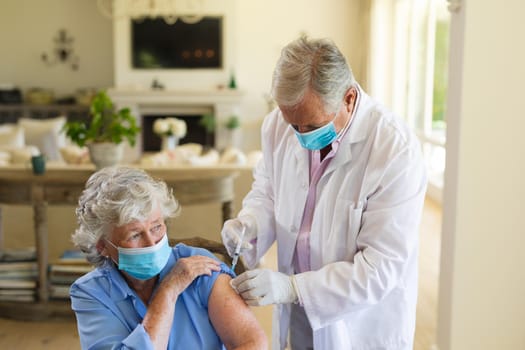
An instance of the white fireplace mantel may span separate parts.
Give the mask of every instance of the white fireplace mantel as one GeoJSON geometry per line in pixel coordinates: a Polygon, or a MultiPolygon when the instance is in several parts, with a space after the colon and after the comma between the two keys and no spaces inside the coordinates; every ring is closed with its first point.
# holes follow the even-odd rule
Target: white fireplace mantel
{"type": "MultiPolygon", "coordinates": [[[[143,116],[148,115],[173,115],[180,114],[200,116],[206,113],[212,113],[216,119],[216,125],[218,126],[215,131],[216,148],[223,149],[228,144],[227,135],[223,126],[229,117],[233,115],[238,115],[238,109],[243,95],[242,91],[229,89],[201,90],[164,90],[142,89],[126,89],[114,88],[107,91],[109,95],[115,103],[115,107],[120,109],[126,107],[130,108],[132,114],[137,117],[137,122],[140,127],[142,124],[143,116]]],[[[139,137],[135,146],[127,150],[125,156],[126,160],[131,161],[135,161],[139,159],[142,149],[141,138],[139,137]]]]}
{"type": "Polygon", "coordinates": [[[135,104],[146,105],[168,105],[172,104],[181,105],[207,105],[211,106],[219,104],[238,104],[242,96],[242,92],[236,89],[196,90],[164,90],[142,89],[114,89],[108,90],[108,93],[116,104],[126,104],[131,105],[135,104]]]}

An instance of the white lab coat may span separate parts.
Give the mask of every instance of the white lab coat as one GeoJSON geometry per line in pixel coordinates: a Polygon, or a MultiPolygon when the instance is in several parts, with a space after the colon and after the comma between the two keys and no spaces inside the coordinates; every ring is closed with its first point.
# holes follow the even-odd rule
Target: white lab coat
{"type": "MultiPolygon", "coordinates": [[[[311,271],[296,275],[297,287],[313,332],[314,348],[326,350],[375,349],[412,349],[417,293],[418,230],[426,187],[426,173],[419,142],[403,122],[360,90],[360,99],[349,130],[342,140],[338,151],[319,181],[317,188],[317,197],[310,235],[311,271]]],[[[252,268],[277,239],[278,268],[282,273],[293,274],[293,256],[308,190],[309,176],[308,152],[300,146],[292,128],[283,119],[280,110],[276,109],[265,118],[262,128],[262,148],[264,156],[254,171],[255,180],[251,190],[244,200],[240,215],[251,214],[257,221],[258,235],[254,250],[244,255],[244,261],[252,268]]],[[[284,349],[290,321],[290,305],[278,305],[275,310],[272,343],[274,349],[284,349]]]]}

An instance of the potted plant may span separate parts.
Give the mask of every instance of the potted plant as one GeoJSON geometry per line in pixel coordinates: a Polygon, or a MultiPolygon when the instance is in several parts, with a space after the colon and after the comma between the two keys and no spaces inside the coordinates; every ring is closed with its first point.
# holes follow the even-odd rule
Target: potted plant
{"type": "Polygon", "coordinates": [[[200,125],[205,129],[206,133],[205,149],[206,148],[212,148],[213,146],[214,141],[215,137],[214,136],[216,125],[216,123],[215,118],[213,114],[204,114],[199,121],[199,125],[200,125]]]}
{"type": "Polygon", "coordinates": [[[225,127],[229,130],[233,130],[239,127],[240,126],[240,122],[238,117],[235,115],[231,115],[227,121],[226,120],[225,127]]]}
{"type": "Polygon", "coordinates": [[[126,141],[132,146],[135,144],[137,135],[140,131],[135,118],[131,113],[129,108],[123,108],[117,111],[115,109],[112,101],[105,91],[101,89],[94,97],[90,105],[90,113],[91,119],[89,122],[75,121],[67,122],[63,129],[67,137],[80,147],[87,146],[89,150],[92,162],[99,168],[117,164],[122,158],[123,148],[122,150],[123,142],[126,141]]]}
{"type": "Polygon", "coordinates": [[[240,144],[240,122],[239,117],[235,115],[231,115],[226,121],[224,125],[228,133],[227,138],[229,140],[228,147],[237,148],[240,144]]]}

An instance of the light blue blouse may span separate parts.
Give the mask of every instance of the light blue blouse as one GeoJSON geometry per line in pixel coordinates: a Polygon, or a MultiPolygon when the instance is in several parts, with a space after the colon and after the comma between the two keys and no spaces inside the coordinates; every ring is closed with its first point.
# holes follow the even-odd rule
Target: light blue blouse
{"type": "MultiPolygon", "coordinates": [[[[140,298],[128,285],[113,263],[108,263],[81,277],[71,286],[70,293],[72,308],[76,314],[78,330],[82,349],[154,349],[150,339],[141,323],[146,313],[147,308],[140,298]]],[[[212,272],[212,276],[203,275],[195,279],[177,299],[175,314],[168,345],[168,349],[225,349],[208,316],[208,299],[215,281],[220,273],[226,273],[234,277],[232,270],[225,264],[221,262],[221,272],[212,272]]],[[[201,248],[190,247],[183,244],[178,244],[174,248],[167,264],[161,272],[159,282],[172,268],[178,259],[195,255],[202,255],[216,257],[210,252],[201,248]]]]}

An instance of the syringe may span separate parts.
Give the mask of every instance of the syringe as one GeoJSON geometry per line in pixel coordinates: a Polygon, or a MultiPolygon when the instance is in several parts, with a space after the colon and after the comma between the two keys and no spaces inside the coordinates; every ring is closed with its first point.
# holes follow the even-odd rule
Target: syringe
{"type": "Polygon", "coordinates": [[[234,270],[237,263],[240,255],[240,251],[244,236],[246,227],[243,224],[242,228],[241,235],[238,243],[234,252],[231,269],[234,270]]]}

